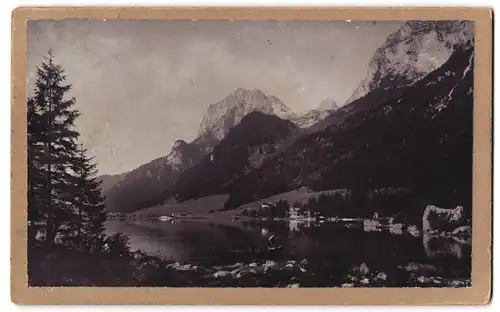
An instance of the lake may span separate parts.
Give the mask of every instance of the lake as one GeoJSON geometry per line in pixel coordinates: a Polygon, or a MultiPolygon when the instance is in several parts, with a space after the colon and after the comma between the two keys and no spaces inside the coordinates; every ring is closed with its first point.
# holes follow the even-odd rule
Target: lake
{"type": "Polygon", "coordinates": [[[372,271],[392,273],[399,267],[406,266],[410,263],[417,263],[437,268],[437,275],[444,278],[469,278],[471,270],[471,244],[451,237],[446,237],[421,235],[416,237],[406,233],[386,230],[378,231],[366,231],[362,224],[352,225],[333,223],[327,223],[313,225],[272,222],[254,222],[230,221],[223,223],[216,223],[206,220],[189,221],[184,219],[164,222],[156,221],[128,222],[124,221],[108,221],[106,225],[107,233],[123,232],[129,235],[131,250],[141,249],[148,254],[167,260],[193,264],[221,265],[239,262],[266,261],[268,256],[231,253],[227,250],[252,247],[265,249],[268,245],[268,237],[275,234],[285,242],[282,252],[276,255],[274,260],[301,260],[308,259],[309,263],[315,263],[318,275],[327,266],[329,274],[345,275],[353,266],[365,263],[372,271]]]}

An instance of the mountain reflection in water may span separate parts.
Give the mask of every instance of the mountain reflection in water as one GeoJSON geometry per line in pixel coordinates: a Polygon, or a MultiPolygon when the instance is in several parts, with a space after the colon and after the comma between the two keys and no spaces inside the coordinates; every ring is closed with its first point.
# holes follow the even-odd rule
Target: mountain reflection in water
{"type": "Polygon", "coordinates": [[[131,248],[135,250],[140,249],[148,254],[158,256],[164,259],[195,264],[223,264],[248,261],[264,261],[268,259],[259,259],[260,255],[240,255],[228,254],[228,250],[255,248],[267,249],[269,236],[276,235],[283,239],[285,244],[283,250],[278,256],[282,259],[308,259],[313,262],[328,264],[344,272],[354,265],[366,262],[370,268],[385,272],[389,272],[412,261],[435,265],[442,274],[461,277],[470,275],[471,255],[470,245],[461,243],[450,238],[422,236],[416,237],[397,231],[388,231],[364,232],[363,225],[347,227],[343,224],[324,223],[318,226],[309,224],[294,223],[291,227],[286,223],[272,222],[229,222],[225,224],[217,224],[206,221],[177,221],[165,222],[149,221],[132,223],[123,221],[107,221],[106,226],[108,233],[122,232],[129,235],[131,248]]]}

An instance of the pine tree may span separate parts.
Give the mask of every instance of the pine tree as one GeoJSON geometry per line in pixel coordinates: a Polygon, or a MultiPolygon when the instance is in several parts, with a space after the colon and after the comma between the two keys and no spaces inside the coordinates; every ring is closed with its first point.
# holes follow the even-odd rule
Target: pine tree
{"type": "Polygon", "coordinates": [[[29,221],[34,222],[44,223],[46,227],[46,241],[49,246],[54,243],[58,234],[66,235],[71,226],[73,210],[71,189],[72,173],[72,161],[76,156],[78,132],[74,130],[75,119],[79,116],[79,112],[73,108],[75,104],[75,98],[63,99],[72,86],[64,83],[66,77],[62,68],[54,63],[51,49],[41,66],[37,68],[37,77],[33,97],[28,100],[28,173],[29,185],[28,189],[29,221]]]}
{"type": "Polygon", "coordinates": [[[41,174],[42,171],[40,167],[41,159],[43,150],[41,145],[36,143],[41,141],[42,130],[40,126],[40,117],[39,113],[36,109],[33,99],[29,98],[27,102],[27,143],[28,147],[27,151],[28,169],[28,216],[29,242],[33,241],[37,234],[40,222],[43,221],[43,212],[40,206],[41,200],[40,195],[40,191],[43,186],[43,178],[41,174]]]}
{"type": "Polygon", "coordinates": [[[92,158],[87,156],[87,151],[81,146],[77,157],[74,162],[75,181],[74,185],[76,186],[75,195],[75,200],[74,204],[76,208],[76,214],[78,222],[75,222],[76,227],[76,236],[80,247],[90,252],[101,252],[104,244],[104,223],[106,219],[106,214],[104,211],[105,206],[103,203],[105,198],[101,194],[101,181],[97,179],[97,173],[96,166],[92,158]]]}

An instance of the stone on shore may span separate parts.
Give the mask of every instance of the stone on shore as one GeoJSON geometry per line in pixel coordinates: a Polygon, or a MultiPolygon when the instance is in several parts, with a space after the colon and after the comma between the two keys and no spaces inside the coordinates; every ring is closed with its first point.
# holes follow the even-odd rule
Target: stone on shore
{"type": "Polygon", "coordinates": [[[422,264],[415,262],[411,262],[402,268],[409,272],[420,275],[432,275],[436,273],[438,269],[434,266],[429,264],[422,264]]]}
{"type": "Polygon", "coordinates": [[[381,272],[377,274],[376,278],[381,280],[385,280],[384,281],[387,279],[387,275],[383,272],[381,272]]]}
{"type": "Polygon", "coordinates": [[[270,269],[274,269],[278,267],[278,265],[275,261],[269,260],[267,260],[264,266],[264,270],[265,272],[269,270],[270,269]]]}
{"type": "Polygon", "coordinates": [[[229,271],[219,271],[213,274],[215,275],[212,275],[216,278],[225,277],[231,274],[229,271]]]}
{"type": "Polygon", "coordinates": [[[366,263],[363,262],[360,266],[359,269],[359,273],[364,276],[369,274],[370,272],[370,271],[366,263]]]}
{"type": "Polygon", "coordinates": [[[428,205],[425,210],[422,219],[422,228],[424,233],[428,233],[436,231],[442,232],[443,231],[447,232],[454,228],[455,228],[465,221],[464,210],[462,206],[457,206],[456,208],[452,209],[439,208],[439,207],[432,205],[428,205]]]}
{"type": "Polygon", "coordinates": [[[423,283],[428,283],[432,280],[430,278],[422,276],[419,276],[417,279],[418,282],[423,283]]]}

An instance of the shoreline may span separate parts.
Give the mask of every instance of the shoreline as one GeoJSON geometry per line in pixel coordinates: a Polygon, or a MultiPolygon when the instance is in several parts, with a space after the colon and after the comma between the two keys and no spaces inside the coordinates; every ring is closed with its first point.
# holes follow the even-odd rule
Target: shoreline
{"type": "Polygon", "coordinates": [[[322,271],[336,272],[336,268],[331,266],[324,267],[319,271],[316,262],[306,259],[288,259],[278,260],[264,259],[230,263],[222,265],[167,261],[155,256],[149,256],[141,252],[131,252],[127,256],[118,258],[105,253],[90,255],[71,250],[60,251],[54,254],[39,248],[31,248],[32,259],[29,265],[29,286],[98,286],[157,287],[255,287],[306,288],[321,287],[338,288],[409,287],[435,288],[439,287],[462,288],[471,286],[471,278],[463,276],[445,276],[439,273],[434,266],[429,264],[412,262],[396,267],[389,271],[379,271],[364,263],[351,265],[339,274],[329,275],[322,271]],[[81,272],[87,272],[82,279],[81,272]]]}

